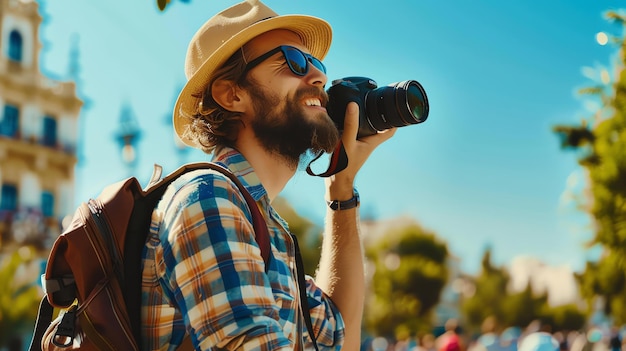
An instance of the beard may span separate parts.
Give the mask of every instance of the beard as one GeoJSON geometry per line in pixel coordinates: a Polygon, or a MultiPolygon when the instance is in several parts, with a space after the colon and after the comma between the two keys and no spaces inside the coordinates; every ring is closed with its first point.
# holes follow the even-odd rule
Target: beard
{"type": "Polygon", "coordinates": [[[331,153],[339,142],[339,132],[335,124],[326,112],[321,111],[314,116],[307,116],[305,108],[301,103],[303,96],[318,96],[324,106],[328,99],[324,91],[313,87],[305,89],[298,90],[294,97],[288,97],[283,100],[278,96],[264,90],[257,84],[249,84],[247,88],[249,93],[253,99],[256,116],[251,123],[251,127],[257,137],[267,151],[275,154],[287,162],[290,167],[297,168],[304,156],[324,152],[331,153]],[[279,107],[284,100],[284,107],[279,107]]]}

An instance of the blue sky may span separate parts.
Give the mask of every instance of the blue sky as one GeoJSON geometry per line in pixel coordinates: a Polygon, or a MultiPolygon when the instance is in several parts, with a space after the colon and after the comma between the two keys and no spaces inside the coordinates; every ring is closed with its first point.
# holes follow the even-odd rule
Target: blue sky
{"type": "MultiPolygon", "coordinates": [[[[362,212],[382,218],[410,216],[448,242],[452,253],[461,258],[464,271],[477,272],[485,247],[491,246],[495,263],[507,266],[514,256],[531,255],[553,265],[566,265],[578,271],[592,254],[582,248],[585,240],[590,237],[589,224],[562,195],[569,188],[581,188],[579,171],[574,154],[560,150],[558,139],[551,131],[552,125],[577,123],[590,115],[589,102],[578,97],[576,90],[594,83],[592,77],[601,67],[611,67],[617,47],[599,45],[594,38],[599,31],[621,35],[621,28],[604,20],[606,10],[626,7],[622,1],[555,0],[459,1],[408,0],[372,1],[341,0],[293,1],[265,0],[279,14],[300,13],[323,17],[334,29],[333,45],[325,61],[330,79],[358,75],[372,78],[382,85],[413,78],[424,86],[430,99],[430,114],[426,123],[401,128],[394,138],[376,150],[356,180],[362,199],[362,212]]],[[[82,160],[76,170],[76,203],[98,194],[104,185],[128,176],[114,138],[123,105],[129,104],[143,133],[138,145],[139,163],[134,173],[146,184],[153,163],[160,163],[169,172],[182,162],[208,159],[201,152],[189,151],[182,159],[175,150],[169,119],[175,96],[184,83],[183,64],[188,41],[206,19],[237,1],[193,0],[189,4],[175,1],[163,14],[156,9],[156,1],[94,1],[48,0],[41,5],[48,17],[40,29],[43,45],[41,65],[46,74],[61,80],[68,79],[69,54],[73,41],[78,48],[80,64],[80,91],[90,101],[81,116],[82,160]]],[[[299,172],[282,193],[301,214],[321,224],[324,213],[322,180],[299,172]]]]}

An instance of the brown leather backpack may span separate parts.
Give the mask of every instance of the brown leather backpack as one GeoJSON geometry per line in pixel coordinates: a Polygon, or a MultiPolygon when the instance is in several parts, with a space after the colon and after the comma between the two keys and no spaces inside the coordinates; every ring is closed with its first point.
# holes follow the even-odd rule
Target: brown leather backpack
{"type": "Polygon", "coordinates": [[[144,190],[137,179],[133,177],[109,186],[96,198],[82,204],[75,212],[72,223],[56,240],[49,255],[44,279],[46,293],[41,302],[30,350],[96,350],[127,351],[140,350],[141,264],[141,252],[147,238],[152,212],[169,184],[184,173],[199,169],[213,169],[229,177],[239,188],[251,211],[257,240],[267,267],[270,254],[269,232],[255,202],[239,180],[228,169],[213,163],[194,163],[185,165],[161,180],[161,167],[155,164],[155,172],[149,185],[144,190]],[[54,307],[61,309],[58,317],[53,321],[54,307]]]}

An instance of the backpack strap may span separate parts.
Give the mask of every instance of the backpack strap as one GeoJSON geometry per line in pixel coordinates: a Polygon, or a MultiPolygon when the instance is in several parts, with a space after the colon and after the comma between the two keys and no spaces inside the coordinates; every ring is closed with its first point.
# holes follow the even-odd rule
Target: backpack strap
{"type": "Polygon", "coordinates": [[[304,319],[305,324],[315,350],[319,351],[317,343],[316,338],[312,324],[312,320],[310,314],[310,308],[308,302],[308,297],[306,293],[306,282],[304,274],[304,268],[302,256],[299,247],[298,241],[296,236],[290,233],[290,235],[293,240],[295,248],[296,258],[296,266],[300,298],[300,305],[304,319]]]}
{"type": "Polygon", "coordinates": [[[200,169],[211,169],[219,172],[228,177],[238,188],[245,200],[251,212],[256,240],[261,251],[261,255],[265,263],[265,272],[267,273],[271,253],[270,238],[266,223],[255,201],[236,175],[227,168],[216,163],[210,162],[200,162],[196,163],[190,163],[183,166],[159,181],[157,180],[162,171],[160,166],[155,164],[155,169],[150,182],[144,191],[148,192],[154,186],[161,186],[164,184],[169,184],[185,173],[200,169]]]}
{"type": "Polygon", "coordinates": [[[51,322],[53,317],[54,311],[53,307],[49,302],[46,295],[44,295],[40,303],[39,307],[33,336],[29,347],[29,351],[40,351],[42,348],[41,342],[47,329],[51,322]]]}

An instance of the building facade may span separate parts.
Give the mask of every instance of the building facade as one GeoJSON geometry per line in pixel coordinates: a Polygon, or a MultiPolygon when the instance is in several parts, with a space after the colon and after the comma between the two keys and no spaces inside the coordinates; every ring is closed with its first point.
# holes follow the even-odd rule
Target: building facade
{"type": "Polygon", "coordinates": [[[83,103],[77,94],[75,83],[71,81],[55,81],[41,74],[39,57],[42,46],[39,37],[39,30],[42,19],[37,2],[30,0],[0,0],[0,252],[9,250],[13,247],[30,244],[45,250],[60,233],[63,219],[67,215],[73,212],[74,170],[77,162],[78,120],[83,103]]]}

